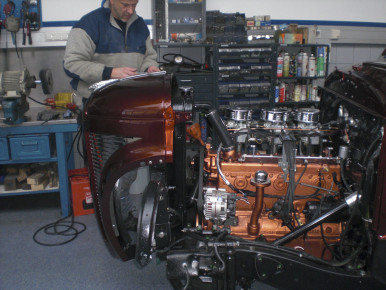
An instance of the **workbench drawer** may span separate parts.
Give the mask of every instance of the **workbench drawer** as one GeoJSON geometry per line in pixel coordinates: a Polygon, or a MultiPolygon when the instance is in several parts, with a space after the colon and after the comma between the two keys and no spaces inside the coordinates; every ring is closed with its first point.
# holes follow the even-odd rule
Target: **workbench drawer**
{"type": "Polygon", "coordinates": [[[40,159],[44,159],[51,158],[51,146],[50,141],[49,134],[36,134],[32,135],[16,135],[9,138],[9,142],[11,150],[11,154],[12,160],[23,160],[40,159]]]}
{"type": "Polygon", "coordinates": [[[9,160],[9,151],[8,142],[7,138],[0,137],[0,159],[1,161],[8,160],[9,160]]]}

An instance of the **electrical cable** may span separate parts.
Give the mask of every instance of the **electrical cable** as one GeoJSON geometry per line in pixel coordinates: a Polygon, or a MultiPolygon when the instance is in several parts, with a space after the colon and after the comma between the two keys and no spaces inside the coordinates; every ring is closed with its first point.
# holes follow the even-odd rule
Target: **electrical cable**
{"type": "Polygon", "coordinates": [[[349,192],[351,195],[353,192],[353,191],[348,183],[348,182],[345,175],[345,163],[346,165],[345,159],[341,159],[340,161],[341,175],[341,180],[342,180],[345,187],[349,192]]]}
{"type": "Polygon", "coordinates": [[[74,221],[74,217],[72,213],[65,217],[61,218],[54,222],[48,224],[41,227],[33,234],[33,238],[34,242],[40,245],[45,246],[60,246],[68,243],[76,239],[78,235],[84,232],[87,228],[85,224],[80,222],[74,221]],[[42,232],[49,236],[54,236],[69,237],[61,242],[51,242],[53,243],[43,242],[38,240],[38,235],[42,232]],[[66,219],[71,217],[71,221],[66,221],[66,219]],[[79,229],[76,228],[76,225],[81,227],[79,229]]]}
{"type": "MultiPolygon", "coordinates": [[[[327,242],[324,233],[323,224],[320,225],[321,236],[325,246],[325,249],[329,249],[328,250],[332,255],[333,257],[338,258],[337,256],[331,248],[329,244],[327,242]]],[[[321,211],[323,202],[324,202],[325,196],[323,196],[320,203],[319,210],[319,216],[323,214],[322,213],[321,211]]],[[[322,259],[324,255],[324,249],[321,256],[322,259]]]]}
{"type": "MultiPolygon", "coordinates": [[[[82,233],[87,229],[87,226],[83,223],[74,220],[74,216],[72,212],[68,216],[61,218],[54,222],[43,226],[36,230],[33,236],[33,241],[38,244],[44,246],[60,246],[68,243],[74,240],[82,233]],[[48,243],[49,242],[43,242],[38,239],[38,235],[42,232],[49,236],[55,236],[66,237],[65,241],[48,243]],[[65,220],[69,218],[72,220],[65,220]]],[[[70,151],[68,153],[66,160],[68,162],[72,152],[73,147],[75,140],[80,138],[80,134],[81,130],[79,128],[72,143],[70,151]]],[[[29,97],[32,100],[38,103],[44,105],[48,105],[37,101],[29,97]]],[[[71,203],[72,206],[72,200],[71,203]]]]}
{"type": "MultiPolygon", "coordinates": [[[[74,110],[72,110],[68,108],[63,106],[59,106],[55,105],[56,109],[57,108],[67,109],[73,112],[74,113],[79,115],[81,112],[79,108],[77,108],[74,110]]],[[[37,103],[38,104],[45,106],[51,106],[51,104],[47,103],[45,103],[38,101],[35,99],[29,96],[27,96],[27,98],[37,103]]]]}
{"type": "Polygon", "coordinates": [[[218,249],[217,245],[214,245],[214,251],[216,255],[216,256],[220,262],[221,263],[220,272],[223,272],[225,269],[226,268],[224,260],[222,259],[218,251],[218,249]]]}
{"type": "Polygon", "coordinates": [[[187,290],[189,286],[190,282],[190,277],[187,265],[186,263],[183,263],[183,268],[185,269],[186,275],[186,282],[182,289],[183,290],[187,290]]]}
{"type": "Polygon", "coordinates": [[[167,247],[161,250],[158,250],[155,252],[160,253],[165,253],[172,249],[175,246],[188,238],[189,237],[184,236],[186,237],[183,237],[177,240],[171,244],[167,247]]]}
{"type": "Polygon", "coordinates": [[[220,143],[218,147],[216,159],[216,162],[217,170],[221,178],[223,179],[224,183],[234,191],[239,193],[243,195],[244,196],[241,198],[239,199],[249,204],[249,202],[246,194],[242,191],[233,186],[226,178],[222,171],[221,172],[220,160],[220,156],[222,147],[222,143],[220,143]]]}
{"type": "Polygon", "coordinates": [[[200,65],[200,63],[190,58],[180,54],[172,53],[167,53],[169,54],[164,54],[163,56],[163,60],[167,61],[169,63],[172,61],[165,58],[167,56],[171,56],[175,57],[176,56],[180,56],[184,59],[188,60],[194,64],[196,64],[200,65]]]}

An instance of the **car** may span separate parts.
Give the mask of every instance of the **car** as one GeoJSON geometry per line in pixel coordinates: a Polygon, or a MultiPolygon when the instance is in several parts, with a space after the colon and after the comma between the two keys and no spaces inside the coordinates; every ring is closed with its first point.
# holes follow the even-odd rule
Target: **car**
{"type": "Polygon", "coordinates": [[[324,86],[319,89],[320,101],[309,106],[240,108],[220,109],[209,103],[195,101],[195,95],[191,88],[179,87],[173,74],[163,72],[142,74],[123,79],[106,81],[94,85],[92,94],[84,109],[83,126],[93,198],[100,228],[108,245],[121,260],[135,259],[140,266],[145,267],[155,256],[166,262],[167,276],[175,289],[248,289],[257,281],[282,289],[381,289],[386,287],[386,141],[385,131],[386,111],[386,63],[382,55],[380,60],[342,69],[337,69],[326,78],[324,86]]]}

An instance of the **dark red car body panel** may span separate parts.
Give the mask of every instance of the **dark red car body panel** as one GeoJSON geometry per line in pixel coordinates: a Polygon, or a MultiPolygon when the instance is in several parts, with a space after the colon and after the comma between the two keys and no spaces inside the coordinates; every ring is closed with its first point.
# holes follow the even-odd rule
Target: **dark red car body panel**
{"type": "Polygon", "coordinates": [[[107,239],[114,249],[122,259],[127,260],[128,256],[122,248],[114,233],[112,225],[110,202],[111,195],[115,182],[124,174],[132,169],[151,164],[160,164],[172,161],[174,120],[174,115],[171,105],[171,79],[169,75],[149,75],[115,82],[93,93],[88,102],[85,109],[86,144],[88,144],[88,155],[91,155],[89,144],[93,143],[93,134],[114,135],[130,138],[134,137],[139,139],[122,147],[112,155],[102,167],[101,177],[97,185],[93,162],[89,162],[92,192],[94,199],[97,203],[96,210],[100,225],[107,239]],[[98,200],[96,193],[99,187],[102,198],[98,200]]]}

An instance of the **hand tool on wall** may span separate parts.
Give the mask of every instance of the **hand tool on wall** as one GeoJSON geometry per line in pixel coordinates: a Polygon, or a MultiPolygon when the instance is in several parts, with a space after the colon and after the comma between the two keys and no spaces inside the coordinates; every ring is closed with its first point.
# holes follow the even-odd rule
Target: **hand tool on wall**
{"type": "Polygon", "coordinates": [[[40,0],[27,0],[28,6],[29,9],[31,6],[36,6],[38,12],[33,12],[29,11],[28,17],[30,21],[30,30],[33,31],[38,31],[40,28],[40,20],[41,10],[40,12],[41,7],[40,0]]]}
{"type": "Polygon", "coordinates": [[[27,19],[26,22],[27,30],[28,44],[31,45],[32,45],[31,27],[31,23],[29,19],[27,19]]]}
{"type": "Polygon", "coordinates": [[[32,42],[32,39],[30,31],[30,27],[31,25],[29,7],[29,2],[25,1],[22,1],[21,15],[22,17],[23,22],[22,26],[23,36],[22,45],[26,45],[26,37],[28,36],[29,43],[31,46],[32,42]]]}
{"type": "Polygon", "coordinates": [[[8,0],[3,9],[6,18],[5,19],[5,26],[7,30],[7,31],[11,32],[12,40],[14,45],[16,45],[16,32],[18,32],[20,25],[20,18],[18,18],[14,16],[13,15],[15,11],[15,5],[13,1],[8,0]]]}

